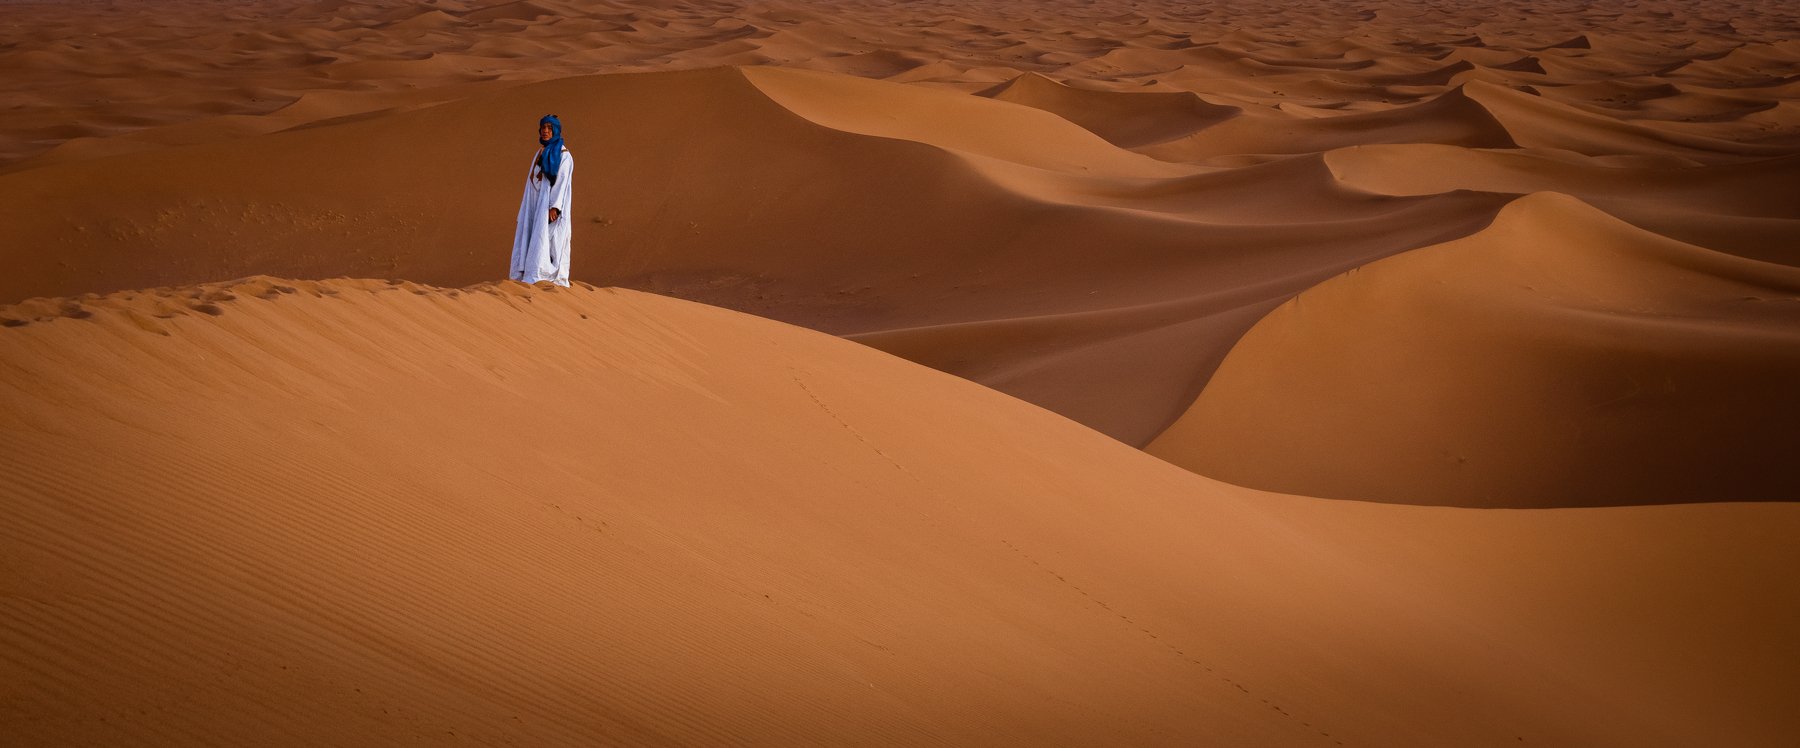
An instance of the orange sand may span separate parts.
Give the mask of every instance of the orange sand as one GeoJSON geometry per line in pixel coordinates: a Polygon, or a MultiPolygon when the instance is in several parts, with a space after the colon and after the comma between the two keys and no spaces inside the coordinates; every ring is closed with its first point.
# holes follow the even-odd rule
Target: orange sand
{"type": "Polygon", "coordinates": [[[1778,1],[1417,3],[733,2],[691,4],[525,1],[106,2],[0,3],[0,508],[0,742],[8,745],[465,743],[497,744],[1782,745],[1800,733],[1795,430],[1800,406],[1800,12],[1778,1]],[[577,159],[574,290],[499,284],[535,118],[557,112],[577,159]]]}

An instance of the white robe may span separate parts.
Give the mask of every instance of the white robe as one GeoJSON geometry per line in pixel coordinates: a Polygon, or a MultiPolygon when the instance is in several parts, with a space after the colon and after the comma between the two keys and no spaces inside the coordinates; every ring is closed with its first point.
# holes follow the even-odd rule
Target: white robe
{"type": "Polygon", "coordinates": [[[517,221],[509,274],[512,279],[528,283],[549,280],[559,285],[568,286],[572,217],[570,213],[573,163],[572,155],[564,148],[555,183],[540,177],[535,153],[527,178],[517,221]],[[553,223],[549,221],[549,209],[555,207],[559,212],[559,219],[553,223]]]}

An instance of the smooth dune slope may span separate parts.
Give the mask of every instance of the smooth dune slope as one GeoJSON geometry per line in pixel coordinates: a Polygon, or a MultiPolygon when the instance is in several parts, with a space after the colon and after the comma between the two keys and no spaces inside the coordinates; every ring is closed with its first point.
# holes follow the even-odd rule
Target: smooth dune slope
{"type": "Polygon", "coordinates": [[[569,123],[578,173],[574,272],[848,335],[1044,405],[1132,444],[1146,443],[1189,404],[1220,357],[1257,316],[1295,291],[1370,260],[1468,233],[1485,224],[1504,198],[1468,193],[1396,198],[1343,187],[1317,157],[1231,170],[1168,164],[1118,148],[1073,123],[1033,108],[952,92],[808,71],[718,68],[708,70],[566,78],[340,125],[102,158],[0,176],[0,219],[13,231],[3,292],[16,298],[192,282],[260,272],[303,277],[354,274],[461,285],[501,274],[529,148],[470,148],[471,144],[519,142],[518,112],[556,111],[569,123]],[[94,214],[68,211],[76,203],[105,206],[94,214]]]}
{"type": "MultiPolygon", "coordinates": [[[[8,104],[0,131],[0,301],[210,281],[249,275],[391,277],[454,286],[500,277],[534,118],[562,114],[579,166],[575,278],[702,301],[848,337],[1046,407],[1135,447],[1148,444],[1192,406],[1230,349],[1261,316],[1298,293],[1365,263],[1479,232],[1508,199],[1537,191],[1563,192],[1662,238],[1792,266],[1800,232],[1791,197],[1800,174],[1800,20],[1790,2],[1554,1],[1466,6],[1252,2],[1115,4],[1052,0],[645,3],[575,0],[278,0],[222,9],[207,1],[157,3],[12,3],[0,40],[0,94],[8,104]]],[[[1592,469],[1631,472],[1642,465],[1610,461],[1592,469]]]]}
{"type": "Polygon", "coordinates": [[[397,282],[253,280],[34,302],[5,310],[0,342],[5,574],[0,580],[2,736],[8,744],[318,745],[368,742],[586,744],[772,744],[1353,745],[1357,744],[1774,745],[1800,727],[1788,706],[1800,660],[1791,637],[1799,512],[1793,504],[1725,504],[1497,514],[1262,495],[1200,478],[1025,403],[840,339],[714,308],[628,291],[484,285],[456,291],[397,282]]]}
{"type": "Polygon", "coordinates": [[[1234,483],[1303,495],[1502,507],[1800,499],[1800,474],[1793,469],[1792,425],[1800,415],[1793,384],[1800,376],[1800,269],[1706,250],[1634,228],[1569,196],[1538,192],[1508,206],[1490,228],[1468,238],[1377,262],[1312,288],[1266,316],[1238,343],[1192,408],[1147,448],[1152,454],[1234,483]]]}

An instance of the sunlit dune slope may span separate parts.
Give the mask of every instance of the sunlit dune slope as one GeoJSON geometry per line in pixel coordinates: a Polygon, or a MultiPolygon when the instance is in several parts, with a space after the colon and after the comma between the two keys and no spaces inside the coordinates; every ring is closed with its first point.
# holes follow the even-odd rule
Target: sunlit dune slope
{"type": "Polygon", "coordinates": [[[30,303],[0,311],[0,423],[4,641],[0,669],[9,744],[308,745],[379,742],[886,744],[1267,745],[1547,743],[1593,745],[1772,744],[1799,728],[1788,705],[1800,664],[1791,636],[1800,510],[1782,503],[1497,513],[1312,500],[1248,492],[1194,476],[1043,410],[845,340],[722,310],[633,292],[489,285],[454,291],[398,282],[254,280],[30,303]]]}

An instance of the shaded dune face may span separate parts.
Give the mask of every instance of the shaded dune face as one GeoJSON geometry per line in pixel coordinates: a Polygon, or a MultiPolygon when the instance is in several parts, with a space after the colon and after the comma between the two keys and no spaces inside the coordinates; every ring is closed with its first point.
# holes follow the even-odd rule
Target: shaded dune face
{"type": "MultiPolygon", "coordinates": [[[[1793,200],[1800,129],[1793,9],[1784,4],[1540,3],[1525,9],[1270,6],[1260,3],[1152,6],[1125,12],[1073,3],[923,5],[774,3],[668,7],[551,1],[275,2],[221,12],[207,4],[164,3],[154,25],[125,7],[19,6],[20,23],[0,32],[0,84],[11,106],[0,134],[0,223],[8,230],[0,300],[199,282],[247,275],[395,277],[451,286],[497,277],[530,144],[518,123],[558,112],[585,169],[575,233],[576,277],[698,300],[846,336],[1053,410],[1134,447],[1147,445],[1192,411],[1222,361],[1254,323],[1295,295],[1368,263],[1480,232],[1506,203],[1532,192],[1560,192],[1658,237],[1764,262],[1794,265],[1800,236],[1793,200]]],[[[1381,481],[1318,488],[1378,500],[1430,501],[1378,490],[1381,481]]],[[[1525,489],[1495,479],[1473,491],[1489,496],[1525,489]]],[[[1593,464],[1616,483],[1632,462],[1593,464]]],[[[1722,405],[1724,424],[1754,415],[1722,405]]]]}
{"type": "Polygon", "coordinates": [[[1786,696],[1800,686],[1790,632],[1800,506],[1738,504],[1497,513],[1314,500],[1248,491],[1194,475],[1019,400],[829,335],[680,300],[621,290],[488,284],[458,290],[371,280],[257,279],[41,301],[0,309],[0,449],[0,540],[8,571],[0,581],[0,672],[10,716],[0,728],[7,744],[323,745],[395,741],[617,745],[664,743],[1089,745],[1504,744],[1614,745],[1777,744],[1796,727],[1786,696]]]}
{"type": "Polygon", "coordinates": [[[1249,486],[1306,495],[1479,506],[1597,505],[1650,502],[1791,500],[1800,494],[1788,433],[1800,412],[1792,387],[1800,368],[1800,269],[1722,254],[1636,229],[1568,196],[1539,192],[1510,205],[1490,227],[1471,237],[1381,261],[1310,289],[1267,315],[1233,350],[1194,407],[1148,447],[1150,452],[1201,473],[1249,486]]]}

